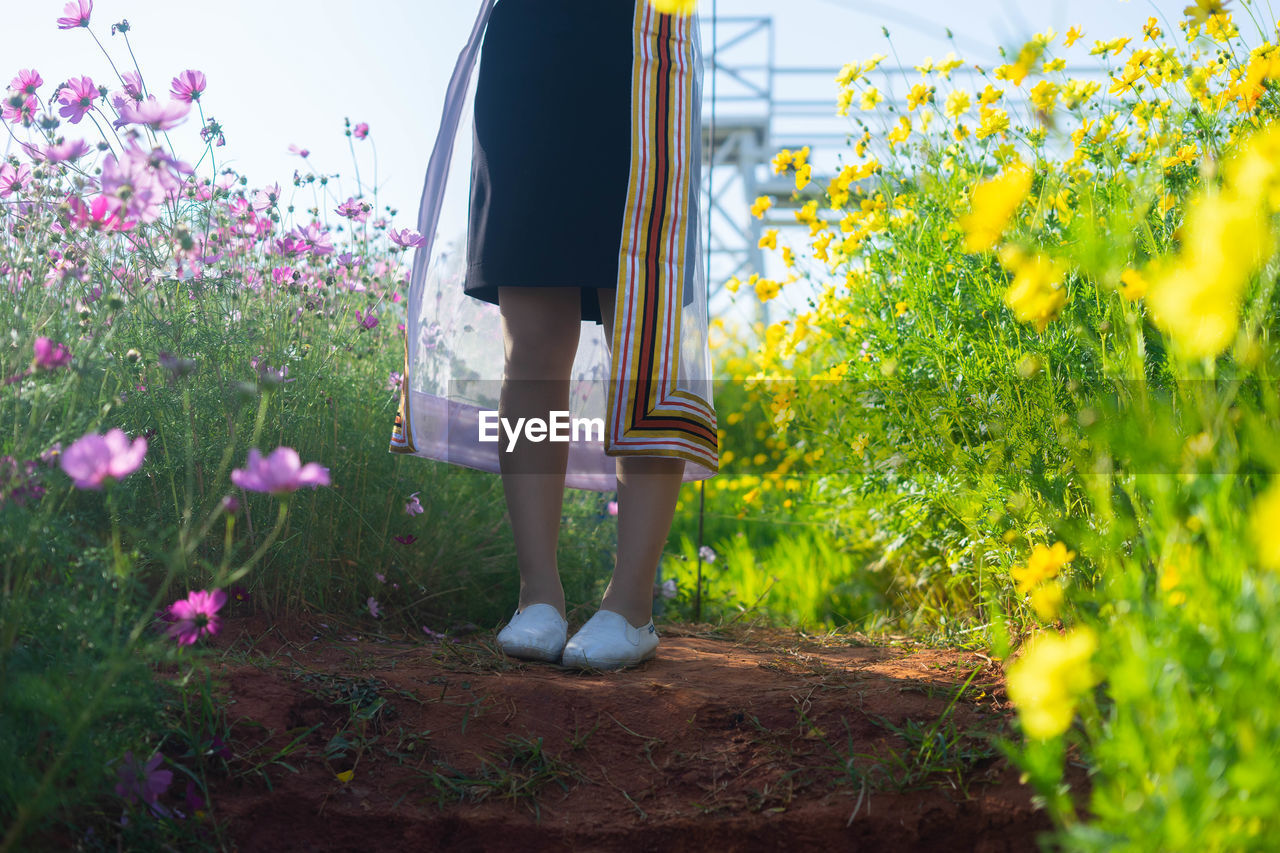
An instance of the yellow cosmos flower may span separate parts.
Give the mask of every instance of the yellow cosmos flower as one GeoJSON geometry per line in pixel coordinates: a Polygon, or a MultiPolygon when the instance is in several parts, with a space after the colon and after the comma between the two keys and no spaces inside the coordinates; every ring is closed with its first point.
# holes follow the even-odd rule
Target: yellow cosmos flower
{"type": "Polygon", "coordinates": [[[951,92],[946,99],[944,106],[944,113],[950,118],[954,120],[967,113],[970,108],[972,101],[969,93],[963,90],[958,89],[951,92]]]}
{"type": "Polygon", "coordinates": [[[864,111],[870,111],[875,109],[883,100],[883,94],[875,87],[869,87],[863,93],[860,102],[860,109],[864,111]]]}
{"type": "Polygon", "coordinates": [[[1122,287],[1121,292],[1124,298],[1131,302],[1139,300],[1146,294],[1148,287],[1147,281],[1138,271],[1131,269],[1126,269],[1121,276],[1122,287]]]}
{"type": "Polygon", "coordinates": [[[1057,542],[1050,548],[1039,543],[1035,546],[1026,566],[1011,568],[1011,574],[1017,585],[1017,593],[1022,594],[1056,576],[1062,567],[1075,558],[1075,552],[1069,551],[1062,542],[1057,542]]]}
{"type": "Polygon", "coordinates": [[[775,280],[762,278],[755,282],[754,289],[757,296],[762,302],[766,302],[777,296],[780,289],[779,285],[775,280]]]}
{"type": "Polygon", "coordinates": [[[770,197],[762,195],[756,198],[751,207],[751,214],[756,218],[762,218],[767,211],[771,208],[773,203],[770,197]]]}
{"type": "Polygon", "coordinates": [[[1007,134],[1010,124],[1008,115],[1003,109],[992,108],[982,105],[979,113],[980,123],[975,135],[982,140],[998,133],[1002,135],[1007,134]]]}
{"type": "Polygon", "coordinates": [[[801,190],[811,182],[812,167],[810,163],[805,163],[796,169],[795,178],[795,185],[797,190],[801,190]]]}
{"type": "Polygon", "coordinates": [[[1272,236],[1267,218],[1259,215],[1259,200],[1253,187],[1241,194],[1230,188],[1200,196],[1190,207],[1183,227],[1187,236],[1178,256],[1164,262],[1161,274],[1152,283],[1148,300],[1154,322],[1166,332],[1193,358],[1216,357],[1234,341],[1244,289],[1253,272],[1271,251],[1272,236]]]}
{"type": "Polygon", "coordinates": [[[1097,648],[1097,636],[1091,629],[1083,626],[1075,629],[1064,637],[1051,632],[1043,632],[1030,641],[1026,653],[1010,666],[1007,673],[1007,691],[1017,709],[1024,732],[1031,738],[1044,739],[1059,736],[1071,726],[1079,696],[1089,690],[1098,680],[1090,661],[1097,648]]]}
{"type": "Polygon", "coordinates": [[[901,116],[898,123],[893,130],[888,133],[887,137],[891,143],[900,144],[904,142],[909,138],[912,128],[911,122],[909,118],[905,116],[901,116]]]}
{"type": "Polygon", "coordinates": [[[933,103],[935,95],[935,88],[924,83],[915,84],[915,85],[908,91],[907,100],[909,111],[914,111],[919,107],[923,105],[933,103]]]}
{"type": "Polygon", "coordinates": [[[774,250],[777,248],[776,243],[778,231],[775,227],[767,230],[758,242],[758,248],[774,250]]]}
{"type": "Polygon", "coordinates": [[[1011,217],[1026,197],[1031,187],[1032,171],[1023,163],[1007,166],[1000,175],[975,187],[972,193],[970,213],[961,217],[960,222],[966,233],[964,248],[966,252],[984,251],[993,248],[1006,228],[1011,217]]]}
{"type": "Polygon", "coordinates": [[[1250,532],[1262,566],[1269,569],[1280,571],[1280,477],[1270,487],[1254,504],[1250,524],[1250,532]]]}
{"type": "Polygon", "coordinates": [[[698,0],[649,0],[650,3],[654,10],[661,14],[687,16],[693,14],[698,0]]]}
{"type": "Polygon", "coordinates": [[[1055,619],[1058,615],[1065,596],[1062,585],[1057,583],[1047,583],[1037,587],[1031,592],[1030,599],[1033,608],[1042,620],[1047,621],[1055,619]]]}
{"type": "Polygon", "coordinates": [[[1063,276],[1063,268],[1043,254],[1037,254],[1019,264],[1013,282],[1004,295],[1004,301],[1013,311],[1019,321],[1032,324],[1038,332],[1043,332],[1051,321],[1057,318],[1066,302],[1066,289],[1059,286],[1063,276]]]}
{"type": "Polygon", "coordinates": [[[1072,47],[1084,34],[1083,30],[1077,26],[1073,26],[1066,33],[1064,42],[1064,46],[1068,48],[1072,47]]]}
{"type": "Polygon", "coordinates": [[[1228,0],[1196,0],[1193,4],[1185,7],[1183,11],[1193,24],[1198,25],[1203,24],[1210,18],[1224,13],[1228,0]]]}
{"type": "Polygon", "coordinates": [[[1144,42],[1149,40],[1153,42],[1156,41],[1164,34],[1158,25],[1158,19],[1154,17],[1149,17],[1144,25],[1143,30],[1144,35],[1143,40],[1144,42]]]}
{"type": "Polygon", "coordinates": [[[1029,91],[1029,98],[1037,110],[1046,113],[1052,113],[1060,91],[1060,85],[1047,80],[1041,80],[1029,91]]]}

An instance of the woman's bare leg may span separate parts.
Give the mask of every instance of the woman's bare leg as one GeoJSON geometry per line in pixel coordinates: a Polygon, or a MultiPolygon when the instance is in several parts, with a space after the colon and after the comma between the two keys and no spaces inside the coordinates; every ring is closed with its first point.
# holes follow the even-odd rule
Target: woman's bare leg
{"type": "MultiPolygon", "coordinates": [[[[580,336],[580,287],[498,287],[505,353],[505,374],[500,396],[499,417],[514,425],[519,418],[549,419],[550,411],[569,409],[570,375],[580,336]]],[[[521,584],[518,608],[537,603],[549,603],[565,615],[564,595],[558,572],[557,549],[569,445],[565,442],[519,440],[508,454],[506,434],[500,432],[503,450],[500,461],[505,497],[513,531],[521,584]]]]}
{"type": "MultiPolygon", "coordinates": [[[[601,608],[620,613],[636,628],[645,625],[652,616],[654,583],[660,558],[668,537],[682,480],[685,462],[681,459],[633,456],[620,456],[616,461],[618,488],[618,544],[615,570],[603,597],[601,608]]],[[[598,290],[606,337],[611,345],[616,289],[598,290]]]]}

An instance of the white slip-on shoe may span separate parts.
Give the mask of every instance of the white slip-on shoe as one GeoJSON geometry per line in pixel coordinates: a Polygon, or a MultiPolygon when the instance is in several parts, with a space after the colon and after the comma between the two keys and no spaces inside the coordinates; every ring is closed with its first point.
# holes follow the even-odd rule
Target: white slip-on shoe
{"type": "Polygon", "coordinates": [[[497,638],[502,650],[508,655],[518,658],[554,662],[559,660],[566,641],[568,624],[555,607],[545,603],[537,603],[516,611],[508,624],[498,633],[497,638]]]}
{"type": "Polygon", "coordinates": [[[632,665],[654,657],[658,643],[658,635],[652,620],[640,628],[634,627],[618,612],[602,609],[594,614],[564,646],[562,660],[564,666],[582,668],[615,669],[632,665]]]}

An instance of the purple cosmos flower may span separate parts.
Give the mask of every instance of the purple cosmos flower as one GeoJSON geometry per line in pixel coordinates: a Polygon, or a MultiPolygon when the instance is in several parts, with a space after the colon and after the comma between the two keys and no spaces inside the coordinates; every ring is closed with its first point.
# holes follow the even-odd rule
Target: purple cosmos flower
{"type": "Polygon", "coordinates": [[[178,379],[196,370],[196,360],[183,357],[164,351],[158,351],[159,362],[163,368],[169,371],[178,379]]]}
{"type": "Polygon", "coordinates": [[[421,505],[418,497],[419,491],[410,495],[410,500],[405,504],[405,513],[412,516],[424,513],[425,511],[421,505]]]}
{"type": "Polygon", "coordinates": [[[104,435],[93,433],[86,434],[60,454],[60,464],[63,471],[72,478],[75,486],[82,489],[99,490],[106,479],[120,480],[137,470],[141,465],[147,451],[147,440],[143,437],[139,437],[131,442],[122,430],[114,428],[104,435]]]}
{"type": "Polygon", "coordinates": [[[391,371],[389,374],[387,386],[387,390],[395,392],[399,390],[404,377],[400,372],[391,371]]]}
{"type": "Polygon", "coordinates": [[[367,600],[367,607],[372,617],[376,619],[382,617],[381,609],[378,603],[374,597],[370,596],[367,600]]]}
{"type": "Polygon", "coordinates": [[[219,757],[229,761],[233,756],[232,751],[220,736],[215,735],[210,742],[209,749],[206,754],[219,757]]]}
{"type": "Polygon", "coordinates": [[[171,81],[171,94],[174,99],[188,103],[198,100],[207,87],[206,77],[202,72],[195,70],[185,70],[171,81]]]}
{"type": "Polygon", "coordinates": [[[79,123],[87,112],[92,108],[100,93],[90,77],[83,76],[69,80],[65,86],[58,92],[58,102],[63,105],[59,110],[59,114],[74,124],[79,123]]]}
{"type": "Polygon", "coordinates": [[[221,502],[222,508],[228,513],[233,514],[237,512],[240,506],[239,501],[234,495],[226,495],[221,502]]]}
{"type": "Polygon", "coordinates": [[[313,462],[302,465],[297,451],[289,447],[277,447],[269,456],[264,458],[257,448],[250,448],[248,456],[248,463],[245,469],[234,469],[231,474],[232,483],[247,490],[279,495],[292,492],[304,486],[330,485],[329,469],[313,462]]]}
{"type": "Polygon", "coordinates": [[[231,600],[240,603],[247,603],[250,598],[249,591],[243,586],[238,584],[231,587],[229,593],[231,600]]]}
{"type": "Polygon", "coordinates": [[[37,479],[38,463],[32,459],[22,463],[9,454],[0,458],[0,507],[7,501],[13,501],[17,506],[22,506],[29,500],[37,500],[47,492],[37,479]]]}
{"type": "Polygon", "coordinates": [[[141,101],[144,97],[144,90],[142,78],[138,71],[126,71],[121,75],[124,93],[128,99],[135,101],[141,101]]]}
{"type": "Polygon", "coordinates": [[[44,81],[39,73],[33,69],[20,69],[17,75],[10,83],[9,87],[15,94],[28,95],[35,95],[44,81]]]}
{"type": "Polygon", "coordinates": [[[357,325],[365,330],[370,330],[377,326],[379,322],[376,317],[371,314],[363,315],[361,311],[357,309],[356,313],[357,325]]]}
{"type": "Polygon", "coordinates": [[[369,124],[362,122],[354,126],[353,135],[358,139],[362,140],[368,137],[369,129],[369,124]]]}
{"type": "Polygon", "coordinates": [[[417,541],[417,537],[411,534],[399,535],[393,537],[395,541],[403,545],[410,545],[417,541]]]}
{"type": "Polygon", "coordinates": [[[131,752],[126,752],[118,770],[119,781],[115,787],[115,793],[129,805],[140,801],[157,814],[166,815],[168,810],[158,805],[158,798],[167,791],[173,780],[173,771],[159,769],[164,759],[163,755],[157,751],[144,765],[140,765],[134,758],[131,752]]]}
{"type": "Polygon", "coordinates": [[[367,203],[357,200],[353,197],[349,197],[346,201],[341,204],[335,211],[342,216],[350,219],[356,222],[364,222],[368,218],[371,208],[367,203]]]}
{"type": "Polygon", "coordinates": [[[195,814],[205,808],[206,802],[201,794],[198,786],[192,780],[188,780],[184,798],[184,802],[191,814],[195,814]]]}
{"type": "Polygon", "coordinates": [[[63,17],[57,19],[57,25],[59,29],[68,29],[80,27],[88,27],[92,11],[92,0],[73,0],[67,2],[64,8],[63,17]]]}
{"type": "Polygon", "coordinates": [[[396,229],[391,229],[388,234],[392,242],[399,246],[412,248],[422,246],[426,244],[426,239],[416,231],[408,228],[397,231],[396,229]]]}
{"type": "Polygon", "coordinates": [[[41,159],[50,163],[74,161],[87,154],[92,150],[91,146],[83,139],[65,141],[59,144],[46,145],[40,152],[41,159]]]}
{"type": "Polygon", "coordinates": [[[38,337],[34,343],[35,363],[37,368],[51,370],[65,365],[71,360],[71,354],[65,345],[53,342],[47,337],[38,337]]]}
{"type": "Polygon", "coordinates": [[[699,555],[704,562],[711,563],[715,561],[717,557],[716,552],[708,546],[704,545],[699,550],[699,555]]]}
{"type": "Polygon", "coordinates": [[[201,636],[216,634],[219,627],[217,612],[226,602],[228,596],[222,589],[210,591],[190,591],[187,598],[178,600],[170,605],[169,612],[172,623],[167,633],[181,645],[193,645],[201,636]]]}
{"type": "Polygon", "coordinates": [[[148,96],[144,101],[134,104],[126,103],[120,111],[120,117],[113,123],[113,127],[120,128],[130,124],[146,125],[156,131],[167,131],[180,125],[189,113],[191,108],[190,103],[174,99],[162,102],[153,96],[148,96]]]}

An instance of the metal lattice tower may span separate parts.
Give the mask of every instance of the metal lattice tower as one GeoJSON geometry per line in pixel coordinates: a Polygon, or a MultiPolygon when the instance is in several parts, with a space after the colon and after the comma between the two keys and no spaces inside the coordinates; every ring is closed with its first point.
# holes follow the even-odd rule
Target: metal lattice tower
{"type": "MultiPolygon", "coordinates": [[[[883,65],[872,75],[884,98],[876,113],[861,113],[855,103],[846,118],[836,114],[838,66],[779,67],[775,60],[775,30],[772,16],[732,16],[719,18],[713,64],[709,33],[702,34],[708,81],[716,74],[714,137],[708,117],[710,84],[704,84],[703,161],[710,167],[704,169],[702,193],[710,226],[711,279],[708,283],[712,316],[729,313],[731,297],[722,285],[733,275],[745,281],[751,273],[766,274],[765,252],[757,246],[766,229],[808,232],[794,215],[806,200],[817,198],[822,209],[826,187],[838,170],[842,151],[854,160],[851,137],[860,136],[859,119],[871,126],[896,122],[897,116],[907,114],[906,92],[920,75],[914,67],[896,68],[883,65]],[[772,166],[773,155],[785,148],[797,150],[810,147],[811,183],[794,198],[795,184],[792,174],[775,175],[772,166]],[[749,206],[758,196],[768,196],[774,204],[762,220],[751,216],[749,206]]],[[[986,84],[980,72],[969,63],[950,72],[957,80],[972,79],[971,91],[986,84]]],[[[1106,80],[1107,69],[1099,66],[1066,68],[1073,77],[1106,80]]],[[[1002,106],[1012,111],[1027,101],[1010,87],[1002,106]]],[[[749,321],[769,323],[769,304],[756,302],[757,312],[749,321]]],[[[882,141],[874,135],[868,154],[885,159],[882,141]]]]}

